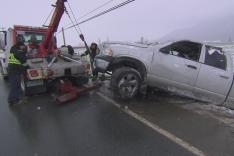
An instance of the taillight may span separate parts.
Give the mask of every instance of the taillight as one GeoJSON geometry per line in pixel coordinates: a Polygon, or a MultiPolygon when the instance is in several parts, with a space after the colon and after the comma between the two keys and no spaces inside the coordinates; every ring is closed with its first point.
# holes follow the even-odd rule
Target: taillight
{"type": "Polygon", "coordinates": [[[31,76],[32,77],[38,77],[39,75],[37,70],[30,70],[29,73],[31,76]]]}

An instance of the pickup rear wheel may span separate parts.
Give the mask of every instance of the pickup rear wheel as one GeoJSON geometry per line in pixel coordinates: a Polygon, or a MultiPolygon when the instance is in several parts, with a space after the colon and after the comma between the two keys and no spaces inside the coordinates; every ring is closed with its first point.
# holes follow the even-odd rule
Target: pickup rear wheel
{"type": "Polygon", "coordinates": [[[111,80],[111,86],[115,94],[116,94],[121,97],[121,98],[125,100],[133,98],[138,92],[141,84],[141,80],[140,75],[138,71],[132,68],[128,67],[122,67],[120,68],[119,68],[114,71],[113,72],[111,80]]]}

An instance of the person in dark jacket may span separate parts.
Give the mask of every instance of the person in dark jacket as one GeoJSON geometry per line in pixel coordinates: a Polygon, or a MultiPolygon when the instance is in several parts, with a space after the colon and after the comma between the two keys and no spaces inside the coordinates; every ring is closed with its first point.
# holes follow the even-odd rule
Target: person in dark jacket
{"type": "Polygon", "coordinates": [[[23,65],[26,61],[26,53],[27,51],[23,41],[17,41],[17,43],[11,47],[10,52],[10,54],[8,58],[8,73],[10,84],[10,90],[9,94],[8,99],[9,106],[13,106],[22,102],[23,97],[23,93],[21,87],[21,78],[24,71],[24,69],[23,65]]]}
{"type": "Polygon", "coordinates": [[[90,46],[89,50],[85,51],[85,53],[80,56],[84,56],[89,55],[90,59],[91,66],[92,72],[94,78],[95,80],[98,76],[98,72],[94,69],[93,70],[93,65],[95,56],[99,54],[99,49],[97,44],[93,42],[90,46]]]}

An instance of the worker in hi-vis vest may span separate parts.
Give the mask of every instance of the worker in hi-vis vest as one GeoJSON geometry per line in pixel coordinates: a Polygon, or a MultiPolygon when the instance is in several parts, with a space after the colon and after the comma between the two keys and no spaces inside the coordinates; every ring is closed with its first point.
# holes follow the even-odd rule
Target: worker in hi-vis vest
{"type": "Polygon", "coordinates": [[[10,90],[8,98],[8,102],[10,107],[15,106],[13,105],[19,104],[24,102],[24,95],[21,86],[21,78],[24,71],[24,69],[23,65],[26,61],[27,57],[26,58],[27,49],[23,41],[22,40],[18,40],[15,45],[12,46],[10,50],[10,54],[8,58],[8,73],[10,84],[10,90]]]}

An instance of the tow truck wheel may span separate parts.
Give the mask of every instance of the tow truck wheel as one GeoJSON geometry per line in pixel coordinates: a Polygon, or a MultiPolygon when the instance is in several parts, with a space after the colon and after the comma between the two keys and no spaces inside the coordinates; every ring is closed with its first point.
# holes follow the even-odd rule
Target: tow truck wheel
{"type": "Polygon", "coordinates": [[[22,78],[21,79],[21,88],[23,92],[24,95],[29,96],[37,94],[46,93],[47,91],[47,82],[43,80],[26,80],[22,78]]]}
{"type": "Polygon", "coordinates": [[[8,80],[8,76],[3,76],[3,78],[6,82],[8,80]]]}
{"type": "Polygon", "coordinates": [[[139,90],[141,84],[141,80],[140,75],[138,71],[132,68],[128,67],[121,67],[123,68],[119,68],[114,71],[111,79],[111,86],[115,94],[116,94],[120,97],[125,100],[131,99],[131,98],[135,97],[139,90]]]}

